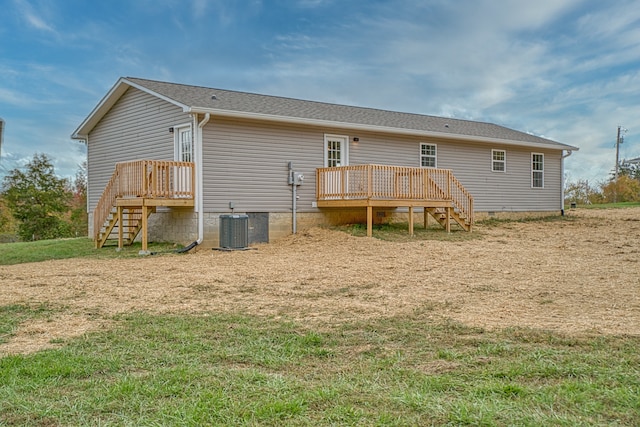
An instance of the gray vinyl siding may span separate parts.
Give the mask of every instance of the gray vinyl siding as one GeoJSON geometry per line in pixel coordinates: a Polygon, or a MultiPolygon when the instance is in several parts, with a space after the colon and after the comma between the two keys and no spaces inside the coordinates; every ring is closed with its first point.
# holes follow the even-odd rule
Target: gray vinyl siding
{"type": "Polygon", "coordinates": [[[134,88],[129,88],[94,128],[88,137],[88,171],[89,175],[88,198],[90,212],[94,209],[105,187],[112,175],[117,162],[147,159],[152,160],[174,160],[174,143],[173,134],[169,132],[169,127],[190,122],[192,118],[187,114],[183,113],[182,109],[163,100],[134,88]]]}
{"type": "MultiPolygon", "coordinates": [[[[230,212],[229,203],[233,202],[237,212],[290,212],[292,203],[291,187],[287,182],[288,173],[287,162],[292,162],[296,171],[304,173],[306,181],[298,190],[298,211],[315,212],[315,169],[323,166],[325,133],[349,136],[349,165],[378,164],[420,167],[420,143],[437,144],[437,167],[451,170],[475,198],[475,211],[532,211],[559,210],[561,206],[561,151],[517,148],[492,144],[477,144],[394,135],[269,122],[234,120],[213,116],[203,131],[204,212],[230,212]],[[545,154],[544,189],[531,188],[531,152],[545,154]],[[506,173],[491,172],[491,149],[506,149],[506,173]],[[353,142],[353,137],[359,137],[359,142],[353,142]]],[[[192,118],[176,106],[131,87],[116,103],[89,135],[88,153],[89,169],[89,208],[94,208],[114,170],[115,163],[141,159],[174,160],[174,142],[170,127],[190,122],[192,118]]]]}
{"type": "Polygon", "coordinates": [[[561,209],[561,151],[519,148],[494,144],[480,144],[476,145],[459,143],[453,144],[441,142],[438,146],[438,167],[450,169],[474,197],[474,210],[482,212],[552,211],[561,209]],[[544,153],[544,188],[531,188],[531,152],[544,153]],[[491,149],[506,150],[506,172],[493,172],[491,168],[491,149]]]}
{"type": "Polygon", "coordinates": [[[323,166],[323,130],[293,125],[289,126],[267,122],[234,121],[213,117],[203,130],[204,212],[229,212],[229,202],[234,202],[236,212],[291,212],[292,198],[291,187],[288,183],[288,162],[292,162],[295,170],[305,175],[304,184],[298,188],[298,211],[316,211],[310,207],[315,200],[315,169],[323,166]]]}
{"type": "Polygon", "coordinates": [[[494,211],[548,211],[561,209],[561,158],[562,152],[558,150],[544,150],[493,144],[473,144],[448,140],[370,134],[358,132],[359,143],[350,142],[350,164],[379,164],[420,167],[420,143],[436,144],[437,148],[437,168],[451,169],[458,180],[470,191],[474,198],[474,209],[481,212],[494,211]],[[544,188],[531,188],[531,156],[532,152],[544,154],[544,188]],[[491,167],[491,149],[501,149],[506,151],[506,172],[492,172],[491,167]]]}
{"type": "Polygon", "coordinates": [[[561,151],[518,148],[493,144],[478,144],[364,132],[357,132],[336,128],[309,127],[265,122],[232,120],[213,117],[204,129],[204,207],[206,212],[230,212],[229,203],[233,202],[237,212],[290,212],[292,203],[291,186],[287,184],[287,162],[292,161],[296,171],[304,173],[306,181],[297,191],[299,198],[297,205],[299,212],[313,212],[312,204],[315,200],[315,169],[323,166],[324,134],[330,134],[349,136],[349,165],[374,164],[420,167],[420,143],[437,144],[437,167],[451,170],[474,197],[476,211],[545,211],[561,209],[561,151]],[[536,152],[545,154],[544,188],[531,188],[531,152],[536,152]],[[506,173],[492,172],[491,167],[491,149],[504,149],[506,153],[506,173]],[[359,137],[359,142],[353,142],[353,137],[359,137]]]}

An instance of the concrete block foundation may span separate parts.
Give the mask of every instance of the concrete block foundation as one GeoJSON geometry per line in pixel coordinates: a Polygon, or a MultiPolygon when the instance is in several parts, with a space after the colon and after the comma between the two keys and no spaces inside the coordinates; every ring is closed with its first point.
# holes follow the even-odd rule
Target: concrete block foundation
{"type": "MultiPolygon", "coordinates": [[[[173,208],[159,210],[149,217],[149,240],[174,242],[186,245],[198,239],[198,214],[189,208],[173,208]]],[[[297,214],[297,232],[316,226],[324,226],[366,223],[366,209],[352,209],[330,208],[318,212],[297,214]]],[[[290,235],[292,231],[292,214],[288,212],[267,213],[268,219],[268,240],[272,241],[290,235]]],[[[231,212],[204,212],[204,238],[201,248],[213,248],[219,246],[220,215],[227,215],[231,212]]],[[[475,212],[475,221],[480,221],[493,218],[502,219],[518,219],[559,215],[560,211],[542,211],[538,212],[475,212]]],[[[400,209],[374,209],[373,218],[374,224],[408,221],[408,211],[400,209]]],[[[414,213],[414,221],[417,225],[423,222],[423,213],[420,209],[414,213]]],[[[233,212],[241,215],[246,212],[233,212]]]]}

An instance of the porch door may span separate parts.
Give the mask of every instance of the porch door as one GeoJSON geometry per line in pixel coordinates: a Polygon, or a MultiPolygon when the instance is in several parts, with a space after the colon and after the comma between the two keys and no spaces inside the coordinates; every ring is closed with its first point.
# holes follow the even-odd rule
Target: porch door
{"type": "MultiPolygon", "coordinates": [[[[183,125],[174,128],[175,156],[175,160],[181,162],[194,162],[194,147],[192,135],[192,130],[190,125],[183,125]]],[[[191,168],[179,166],[175,168],[173,182],[174,180],[174,190],[177,197],[188,197],[193,189],[191,179],[191,168]]]]}
{"type": "MultiPolygon", "coordinates": [[[[325,150],[324,151],[324,167],[335,167],[348,166],[348,136],[325,134],[324,139],[325,150]]],[[[348,185],[346,171],[342,170],[327,172],[325,175],[326,180],[324,186],[325,193],[330,198],[343,198],[348,189],[348,185]]]]}

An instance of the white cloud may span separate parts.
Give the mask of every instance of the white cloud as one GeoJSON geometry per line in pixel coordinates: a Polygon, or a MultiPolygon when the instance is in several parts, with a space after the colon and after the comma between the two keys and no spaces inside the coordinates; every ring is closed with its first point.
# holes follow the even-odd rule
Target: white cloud
{"type": "MultiPolygon", "coordinates": [[[[0,68],[0,103],[30,111],[45,111],[58,101],[73,104],[65,114],[63,140],[121,75],[128,75],[370,107],[489,121],[582,147],[567,160],[567,172],[576,177],[604,178],[613,164],[612,151],[616,125],[621,124],[630,129],[623,151],[628,157],[640,156],[636,141],[640,141],[640,116],[636,102],[640,97],[640,25],[640,10],[633,0],[602,2],[594,0],[517,0],[506,2],[491,0],[412,0],[356,3],[319,0],[269,3],[256,0],[231,1],[223,0],[141,0],[124,4],[113,16],[71,19],[63,3],[43,0],[14,0],[26,36],[37,36],[38,47],[46,43],[60,59],[6,62],[0,68]]],[[[64,142],[55,144],[55,150],[68,150],[64,142]]]]}
{"type": "Polygon", "coordinates": [[[13,106],[25,106],[29,105],[29,101],[19,92],[4,88],[0,87],[0,104],[5,104],[13,106]]]}
{"type": "Polygon", "coordinates": [[[329,5],[335,1],[331,0],[299,0],[296,2],[296,6],[303,8],[316,8],[329,5]]]}
{"type": "MultiPolygon", "coordinates": [[[[52,33],[58,36],[58,32],[53,25],[47,22],[44,18],[37,14],[35,10],[27,0],[13,0],[16,6],[16,10],[20,13],[22,19],[31,27],[41,31],[52,33]]],[[[42,10],[39,7],[38,10],[42,10]]]]}

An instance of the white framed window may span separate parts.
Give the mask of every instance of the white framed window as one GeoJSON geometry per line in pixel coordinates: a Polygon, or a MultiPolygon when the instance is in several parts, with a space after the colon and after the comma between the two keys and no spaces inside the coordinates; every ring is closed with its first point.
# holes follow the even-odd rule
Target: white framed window
{"type": "Polygon", "coordinates": [[[436,144],[420,143],[420,163],[421,167],[436,168],[437,166],[437,148],[436,144]]]}
{"type": "Polygon", "coordinates": [[[540,153],[531,153],[531,184],[532,188],[544,188],[544,154],[540,153]]]}
{"type": "Polygon", "coordinates": [[[349,139],[348,136],[325,134],[324,139],[325,148],[324,153],[324,167],[331,167],[348,166],[348,143],[349,139]]]}
{"type": "Polygon", "coordinates": [[[491,149],[492,156],[491,169],[494,172],[506,172],[506,150],[491,149]]]}

